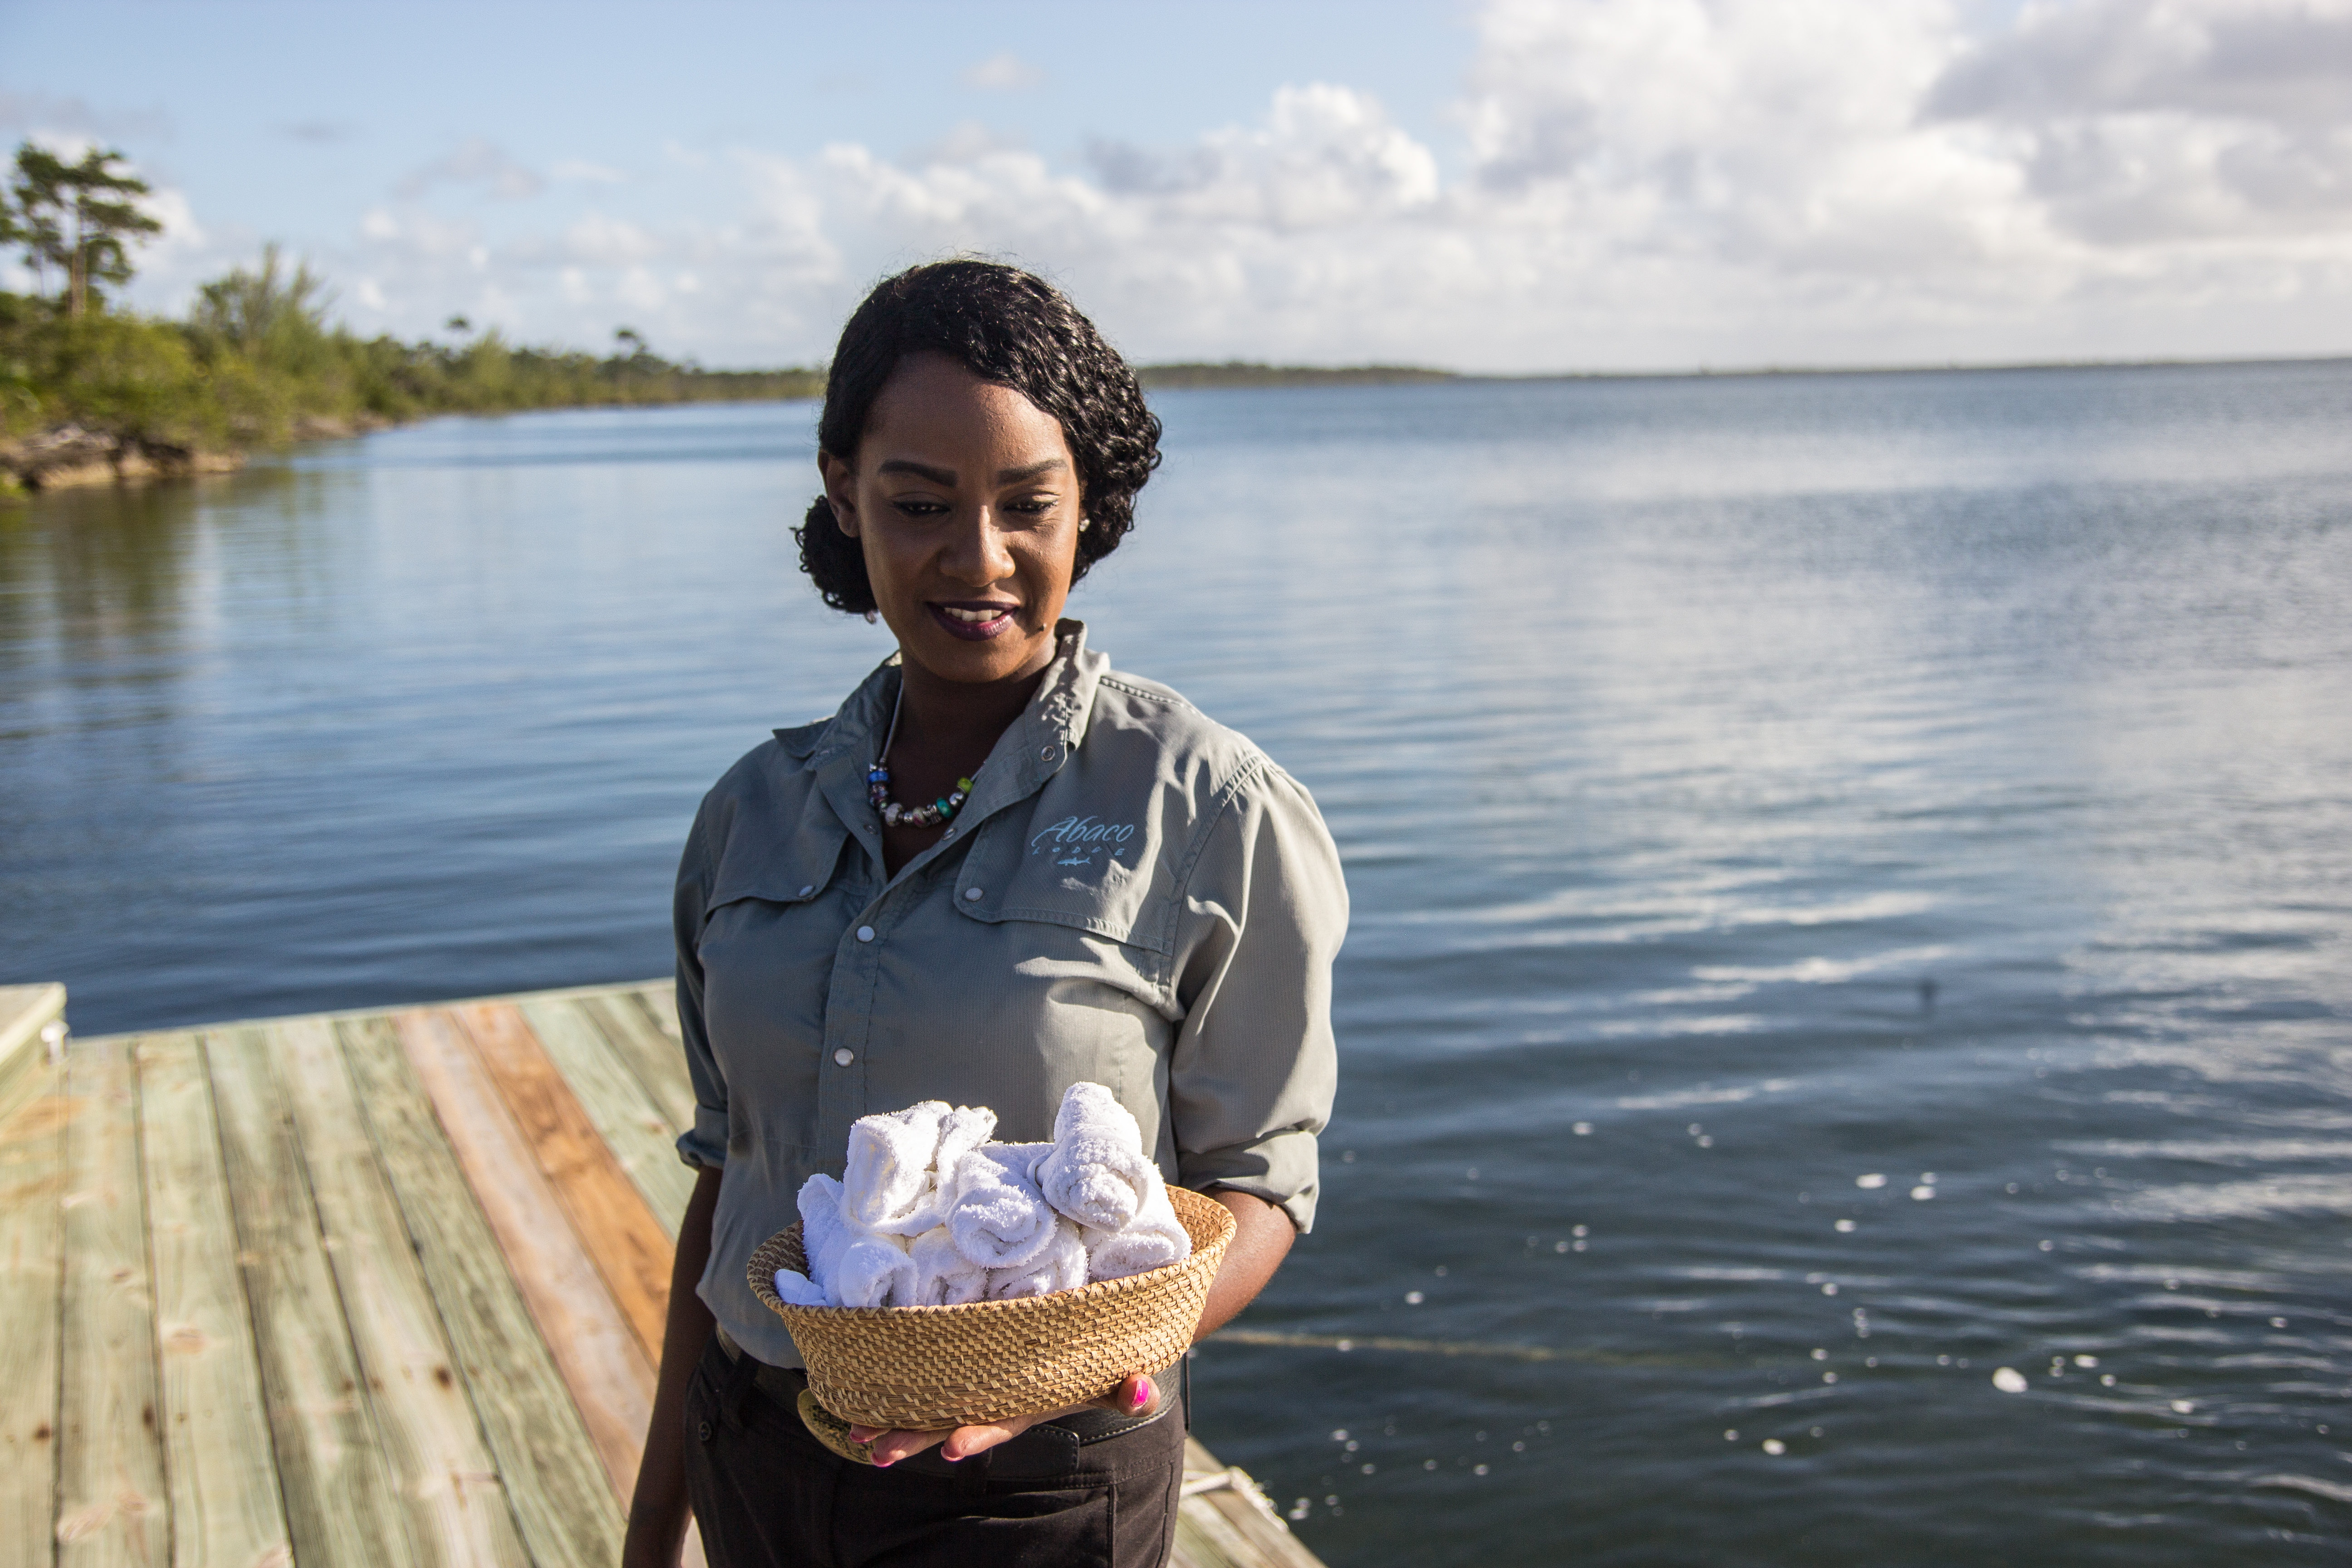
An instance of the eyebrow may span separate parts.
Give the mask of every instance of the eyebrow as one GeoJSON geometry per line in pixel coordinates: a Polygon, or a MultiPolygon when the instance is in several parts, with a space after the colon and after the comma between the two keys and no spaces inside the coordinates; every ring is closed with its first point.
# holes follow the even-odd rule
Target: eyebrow
{"type": "Polygon", "coordinates": [[[877,474],[907,473],[951,489],[956,482],[956,476],[953,470],[919,463],[908,459],[893,458],[883,461],[877,468],[877,474]]]}
{"type": "Polygon", "coordinates": [[[1067,465],[1064,458],[1056,457],[1020,468],[999,470],[995,479],[999,485],[1013,485],[1041,477],[1045,474],[1056,469],[1066,468],[1067,465]]]}
{"type": "MultiPolygon", "coordinates": [[[[958,482],[955,471],[903,458],[889,458],[877,465],[877,474],[908,474],[950,489],[958,482]]],[[[1023,467],[1000,470],[994,478],[998,485],[1013,485],[1034,479],[1051,471],[1068,468],[1066,459],[1057,457],[1023,467]]]]}

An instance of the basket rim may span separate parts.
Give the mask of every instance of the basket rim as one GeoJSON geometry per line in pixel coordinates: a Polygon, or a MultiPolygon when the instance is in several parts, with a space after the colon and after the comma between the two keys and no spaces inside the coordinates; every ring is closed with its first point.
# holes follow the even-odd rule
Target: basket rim
{"type": "Polygon", "coordinates": [[[908,1314],[978,1316],[1034,1312],[1041,1302],[1058,1307],[1078,1300],[1102,1300],[1132,1290],[1156,1289],[1207,1260],[1219,1261],[1238,1227],[1229,1210],[1211,1197],[1171,1184],[1168,1189],[1171,1203],[1190,1200],[1215,1212],[1217,1236],[1208,1243],[1196,1245],[1188,1258],[1133,1275],[1087,1284],[1035,1297],[950,1304],[865,1308],[839,1306],[814,1307],[786,1303],[775,1293],[772,1267],[763,1271],[759,1266],[761,1256],[803,1227],[798,1220],[768,1237],[755,1247],[747,1264],[748,1282],[761,1303],[789,1321],[796,1315],[805,1314],[821,1321],[849,1321],[861,1320],[905,1321],[908,1314]]]}

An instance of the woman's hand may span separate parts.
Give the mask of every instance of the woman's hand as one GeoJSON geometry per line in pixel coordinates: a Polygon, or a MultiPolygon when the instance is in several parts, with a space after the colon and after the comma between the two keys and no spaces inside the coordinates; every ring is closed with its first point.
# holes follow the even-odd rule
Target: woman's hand
{"type": "Polygon", "coordinates": [[[958,1461],[993,1447],[1018,1436],[1038,1424],[1089,1408],[1108,1408],[1123,1415],[1143,1416],[1156,1413],[1168,1396],[1149,1373],[1136,1373],[1124,1379],[1113,1392],[1100,1400],[1063,1409],[941,1431],[916,1431],[851,1426],[852,1440],[868,1445],[875,1465],[884,1468],[939,1445],[945,1458],[958,1461]]]}

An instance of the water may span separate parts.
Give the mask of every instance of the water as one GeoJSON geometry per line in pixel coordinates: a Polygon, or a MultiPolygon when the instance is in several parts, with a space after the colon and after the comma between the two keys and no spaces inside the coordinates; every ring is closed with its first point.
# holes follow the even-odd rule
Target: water
{"type": "MultiPolygon", "coordinates": [[[[1076,595],[1099,646],[1251,733],[1315,788],[1347,858],[1357,911],[1339,983],[1344,1079],[1321,1223],[1243,1328],[1196,1363],[1202,1436],[1255,1474],[1333,1564],[2340,1563],[2352,1530],[2352,365],[1164,394],[1170,456],[1132,541],[1076,595]]],[[[820,715],[887,647],[880,631],[824,611],[797,578],[784,526],[811,491],[808,406],[559,415],[429,425],[305,453],[203,489],[51,497],[0,521],[0,977],[66,979],[81,1032],[633,978],[665,969],[667,882],[698,791],[769,726],[820,715]]]]}

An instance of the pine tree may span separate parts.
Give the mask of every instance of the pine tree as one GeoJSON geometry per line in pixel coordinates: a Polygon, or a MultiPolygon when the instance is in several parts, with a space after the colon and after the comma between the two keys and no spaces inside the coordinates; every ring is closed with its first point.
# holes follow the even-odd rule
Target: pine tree
{"type": "Polygon", "coordinates": [[[65,271],[69,315],[82,317],[94,283],[123,284],[133,275],[125,244],[162,231],[162,224],[138,208],[131,198],[148,194],[151,186],[134,175],[111,167],[125,159],[118,150],[92,148],[72,163],[28,141],[17,148],[12,188],[16,208],[14,241],[28,250],[46,284],[47,268],[53,265],[65,271]]]}

